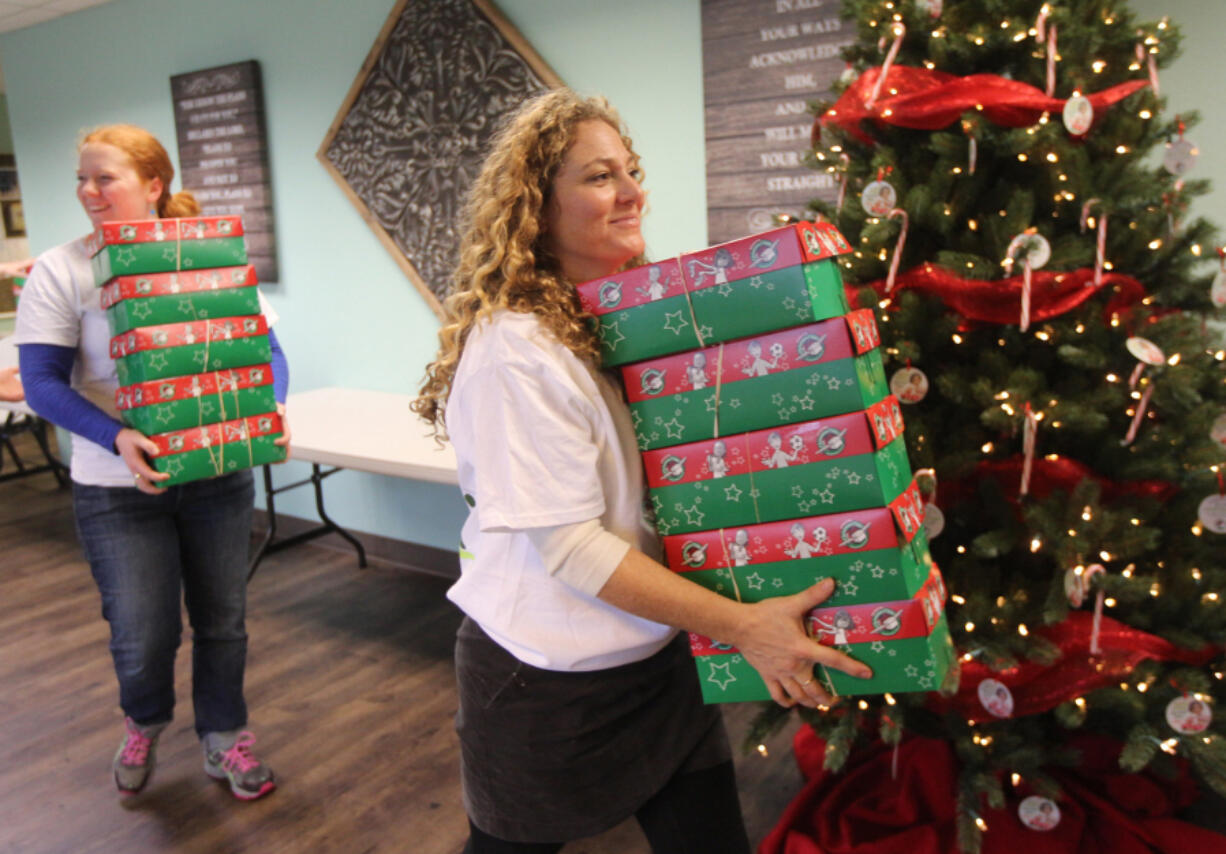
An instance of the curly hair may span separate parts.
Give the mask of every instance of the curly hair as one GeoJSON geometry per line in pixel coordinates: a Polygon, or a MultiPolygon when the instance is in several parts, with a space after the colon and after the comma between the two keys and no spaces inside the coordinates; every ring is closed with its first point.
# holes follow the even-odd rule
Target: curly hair
{"type": "Polygon", "coordinates": [[[176,172],[167,152],[160,142],[148,131],[137,126],[126,124],[113,124],[98,127],[83,134],[78,145],[78,153],[86,144],[99,143],[114,146],[126,154],[143,180],[148,181],[158,177],[162,183],[162,192],[157,202],[156,211],[158,217],[183,217],[200,215],[201,207],[193,194],[185,189],[171,195],[170,186],[176,172]]]}
{"type": "MultiPolygon", "coordinates": [[[[599,345],[588,314],[581,309],[573,283],[567,281],[546,243],[543,224],[553,182],[581,122],[600,120],[616,130],[637,164],[637,156],[615,109],[602,97],[583,98],[568,89],[557,89],[528,101],[512,114],[492,140],[490,152],[471,188],[465,212],[466,223],[460,249],[460,259],[444,304],[445,321],[439,332],[439,352],[427,367],[425,381],[410,408],[433,426],[437,436],[445,436],[444,409],[465,343],[475,324],[500,309],[536,314],[544,328],[579,357],[599,363],[599,345]]],[[[627,267],[645,263],[641,257],[628,262],[627,267]]]]}

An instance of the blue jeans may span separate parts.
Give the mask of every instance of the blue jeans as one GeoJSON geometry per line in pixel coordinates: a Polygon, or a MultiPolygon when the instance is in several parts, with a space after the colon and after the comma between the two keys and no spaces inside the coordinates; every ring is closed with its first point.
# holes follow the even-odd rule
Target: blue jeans
{"type": "Polygon", "coordinates": [[[245,623],[247,568],[254,490],[251,471],[173,486],[160,495],[147,495],[134,488],[114,488],[72,484],[78,534],[102,599],[102,612],[111,629],[110,647],[120,689],[120,705],[126,715],[141,725],[170,721],[174,706],[174,663],[182,632],[180,599],[184,599],[193,631],[193,699],[197,734],[240,729],[248,721],[243,689],[247,642],[245,623]]]}

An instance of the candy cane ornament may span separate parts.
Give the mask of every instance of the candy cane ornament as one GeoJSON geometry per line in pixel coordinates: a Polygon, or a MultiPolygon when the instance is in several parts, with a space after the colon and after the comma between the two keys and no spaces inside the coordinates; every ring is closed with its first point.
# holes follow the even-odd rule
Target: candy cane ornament
{"type": "Polygon", "coordinates": [[[866,103],[866,107],[872,108],[879,96],[888,73],[899,51],[906,32],[905,25],[896,21],[891,28],[895,38],[886,56],[880,73],[875,83],[872,91],[866,103]]]}
{"type": "Polygon", "coordinates": [[[885,294],[890,294],[894,286],[902,254],[905,244],[908,230],[909,220],[907,213],[899,208],[893,208],[888,215],[889,219],[900,218],[902,223],[901,229],[887,276],[885,294]]]}
{"type": "MultiPolygon", "coordinates": [[[[1101,285],[1104,267],[1105,243],[1107,224],[1107,213],[1101,209],[1097,222],[1096,252],[1093,282],[1093,286],[1097,287],[1101,285]]],[[[1096,204],[1102,207],[1101,199],[1094,198],[1087,201],[1082,207],[1080,222],[1080,226],[1082,234],[1086,230],[1091,207],[1096,204]]]]}
{"type": "MultiPolygon", "coordinates": [[[[1105,594],[1100,584],[1096,593],[1090,640],[1090,654],[1096,656],[1102,654],[1099,639],[1105,594]]],[[[1107,570],[1100,564],[1094,564],[1086,568],[1082,576],[1082,584],[1087,591],[1092,579],[1097,575],[1105,575],[1107,570]]]]}
{"type": "Polygon", "coordinates": [[[1147,69],[1151,87],[1156,98],[1160,96],[1160,91],[1155,56],[1146,50],[1142,42],[1137,42],[1135,46],[1135,53],[1138,65],[1145,65],[1147,69]]]}
{"type": "Polygon", "coordinates": [[[1038,416],[1033,411],[1031,405],[1026,402],[1023,426],[1023,465],[1019,489],[1019,497],[1024,497],[1028,494],[1035,453],[1037,434],[1038,416]]]}
{"type": "Polygon", "coordinates": [[[843,167],[840,179],[839,190],[836,202],[836,213],[840,213],[844,202],[848,180],[848,176],[847,171],[850,165],[850,157],[845,152],[841,152],[840,157],[843,167]]]}
{"type": "Polygon", "coordinates": [[[1049,98],[1054,96],[1055,88],[1055,66],[1057,55],[1057,27],[1053,23],[1047,33],[1046,66],[1046,88],[1045,93],[1049,98]]]}

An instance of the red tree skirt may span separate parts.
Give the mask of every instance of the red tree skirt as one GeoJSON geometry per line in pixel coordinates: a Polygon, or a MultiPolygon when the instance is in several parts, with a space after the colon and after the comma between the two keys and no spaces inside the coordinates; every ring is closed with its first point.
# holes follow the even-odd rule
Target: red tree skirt
{"type": "MultiPolygon", "coordinates": [[[[898,778],[892,779],[893,750],[880,742],[853,753],[842,773],[830,774],[821,769],[826,744],[806,725],[794,737],[795,755],[807,782],[758,849],[758,854],[957,854],[955,805],[958,769],[950,742],[912,737],[900,746],[897,759],[898,778]]],[[[1063,789],[1060,825],[1049,831],[1035,831],[1024,826],[1017,817],[1017,805],[1029,790],[1008,791],[1005,808],[981,813],[988,826],[982,854],[1154,854],[1226,851],[1226,837],[1175,818],[1175,812],[1196,800],[1197,788],[1181,762],[1176,780],[1160,780],[1149,774],[1127,774],[1118,769],[1119,744],[1102,736],[1083,736],[1075,742],[1083,761],[1077,770],[1049,769],[1063,789]]]]}
{"type": "MultiPolygon", "coordinates": [[[[917,129],[936,130],[950,125],[967,111],[980,112],[996,124],[1007,127],[1023,127],[1035,124],[1044,113],[1061,115],[1066,99],[1049,97],[1041,90],[1028,84],[991,74],[979,74],[962,77],[934,70],[895,65],[888,72],[879,98],[872,107],[866,106],[880,73],[880,67],[866,70],[814,124],[814,145],[821,125],[836,125],[863,142],[871,144],[872,140],[859,126],[864,119],[872,119],[879,123],[917,129]]],[[[1087,96],[1093,107],[1096,122],[1108,107],[1150,84],[1136,79],[1087,96]]]]}

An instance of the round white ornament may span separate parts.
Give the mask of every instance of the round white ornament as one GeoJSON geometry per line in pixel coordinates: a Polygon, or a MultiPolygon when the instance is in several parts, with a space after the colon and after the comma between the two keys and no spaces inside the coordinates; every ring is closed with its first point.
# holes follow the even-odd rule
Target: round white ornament
{"type": "Polygon", "coordinates": [[[933,502],[926,502],[924,508],[924,513],[922,526],[929,540],[934,539],[941,534],[945,526],[945,518],[943,512],[933,502]]]}
{"type": "Polygon", "coordinates": [[[1094,114],[1093,106],[1088,98],[1080,94],[1075,94],[1066,101],[1062,115],[1064,124],[1071,134],[1075,136],[1084,135],[1090,128],[1093,122],[1094,114]]]}
{"type": "Polygon", "coordinates": [[[875,180],[867,185],[861,194],[861,202],[864,209],[870,216],[885,217],[895,207],[897,199],[896,191],[889,183],[883,180],[875,180]]]}
{"type": "Polygon", "coordinates": [[[978,684],[977,689],[978,698],[983,706],[989,713],[998,718],[1009,718],[1012,714],[1014,702],[1010,690],[1000,681],[993,679],[984,679],[978,684]]]}
{"type": "Polygon", "coordinates": [[[1037,233],[1023,233],[1014,237],[1010,243],[1007,252],[1007,257],[1015,259],[1016,263],[1020,265],[1024,262],[1029,262],[1029,266],[1033,270],[1041,268],[1051,259],[1051,246],[1045,237],[1037,233]]]}
{"type": "Polygon", "coordinates": [[[1018,807],[1019,818],[1024,825],[1033,830],[1040,831],[1048,831],[1056,827],[1061,819],[1059,807],[1053,800],[1036,795],[1032,795],[1022,800],[1018,807]]]}
{"type": "Polygon", "coordinates": [[[927,11],[931,17],[935,18],[940,16],[943,10],[943,0],[916,0],[916,8],[920,11],[927,11]]]}
{"type": "Polygon", "coordinates": [[[1176,176],[1182,176],[1192,169],[1195,164],[1199,154],[1199,148],[1189,140],[1182,138],[1167,144],[1163,160],[1163,167],[1170,173],[1176,176]]]}
{"type": "Polygon", "coordinates": [[[1166,360],[1164,352],[1152,342],[1144,338],[1133,336],[1126,339],[1126,347],[1131,354],[1140,361],[1148,365],[1155,366],[1163,365],[1166,360]]]}
{"type": "Polygon", "coordinates": [[[1219,308],[1226,307],[1226,271],[1220,271],[1215,277],[1210,290],[1210,295],[1211,301],[1215,307],[1219,308]]]}
{"type": "Polygon", "coordinates": [[[904,367],[895,372],[889,382],[891,392],[903,403],[912,404],[920,402],[927,395],[929,388],[929,382],[923,371],[913,367],[904,367]]]}
{"type": "Polygon", "coordinates": [[[1214,533],[1221,534],[1226,533],[1226,495],[1214,494],[1203,499],[1198,508],[1198,519],[1205,528],[1214,533]]]}
{"type": "Polygon", "coordinates": [[[1208,703],[1192,695],[1185,694],[1175,698],[1167,706],[1165,710],[1165,717],[1168,724],[1175,732],[1190,734],[1200,733],[1207,729],[1212,720],[1212,709],[1208,703]]]}
{"type": "Polygon", "coordinates": [[[1210,437],[1219,444],[1226,447],[1226,414],[1222,414],[1217,417],[1213,423],[1210,430],[1210,437]]]}

